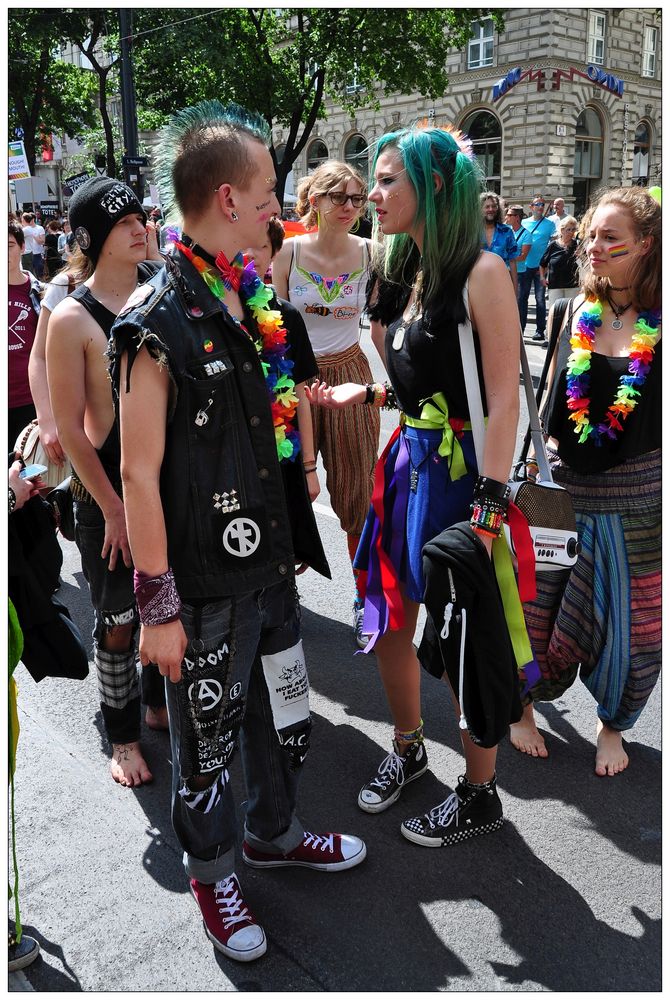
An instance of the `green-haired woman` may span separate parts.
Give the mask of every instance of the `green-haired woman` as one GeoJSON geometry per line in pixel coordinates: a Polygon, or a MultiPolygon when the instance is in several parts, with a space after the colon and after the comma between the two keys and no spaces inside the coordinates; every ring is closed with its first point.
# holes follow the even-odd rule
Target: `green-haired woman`
{"type": "MultiPolygon", "coordinates": [[[[370,632],[395,727],[392,749],[370,782],[361,789],[357,803],[365,812],[382,812],[396,801],[407,783],[427,771],[420,701],[420,666],[412,643],[423,593],[422,545],[451,525],[471,518],[473,495],[478,496],[471,523],[489,553],[500,525],[498,492],[503,493],[513,459],[519,406],[519,326],[513,288],[503,260],[480,249],[480,172],[467,140],[453,129],[412,128],[385,135],[378,141],[374,165],[375,185],[369,196],[376,209],[376,224],[384,239],[375,268],[379,278],[371,317],[385,328],[385,356],[391,387],[315,384],[309,393],[313,401],[333,408],[356,404],[388,405],[393,395],[402,414],[400,430],[380,462],[385,486],[383,501],[373,502],[355,562],[368,571],[364,631],[370,632]],[[457,326],[465,317],[464,292],[466,284],[487,423],[483,463],[478,480],[457,326]],[[427,418],[426,404],[438,401],[444,415],[441,425],[427,418]],[[388,575],[394,576],[394,594],[388,575]]],[[[408,839],[426,846],[445,846],[501,826],[502,809],[495,785],[496,750],[478,746],[461,730],[467,769],[455,792],[425,815],[404,821],[401,830],[408,839]]]]}

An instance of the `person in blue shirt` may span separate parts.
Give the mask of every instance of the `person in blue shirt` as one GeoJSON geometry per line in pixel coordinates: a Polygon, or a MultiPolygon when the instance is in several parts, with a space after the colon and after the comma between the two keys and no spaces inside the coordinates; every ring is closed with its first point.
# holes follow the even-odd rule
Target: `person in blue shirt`
{"type": "Polygon", "coordinates": [[[482,249],[496,254],[503,259],[510,273],[515,291],[518,295],[518,285],[516,265],[516,259],[520,254],[520,249],[517,245],[510,227],[503,222],[503,211],[500,197],[494,192],[488,191],[480,194],[480,202],[483,219],[482,249]]]}
{"type": "Polygon", "coordinates": [[[536,306],[536,332],[532,339],[543,343],[545,339],[546,315],[545,288],[542,282],[539,267],[540,261],[554,232],[554,224],[544,216],[545,200],[541,195],[535,195],[531,203],[531,216],[523,220],[521,224],[532,236],[532,245],[525,262],[525,270],[519,278],[517,294],[522,331],[526,327],[529,294],[532,285],[534,291],[536,306]]]}

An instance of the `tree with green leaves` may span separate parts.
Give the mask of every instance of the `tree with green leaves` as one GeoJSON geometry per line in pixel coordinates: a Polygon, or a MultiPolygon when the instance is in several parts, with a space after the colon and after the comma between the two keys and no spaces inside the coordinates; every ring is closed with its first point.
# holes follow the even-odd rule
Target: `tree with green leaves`
{"type": "Polygon", "coordinates": [[[94,126],[97,118],[94,100],[95,85],[90,73],[59,60],[56,56],[59,38],[58,32],[54,30],[53,12],[42,9],[10,8],[8,14],[8,78],[9,134],[11,138],[20,128],[31,173],[34,173],[37,151],[43,146],[40,134],[42,125],[45,132],[65,132],[74,137],[79,136],[84,128],[94,126]]]}
{"type": "Polygon", "coordinates": [[[447,87],[446,50],[463,47],[469,40],[472,22],[492,16],[498,30],[503,30],[502,11],[485,9],[399,8],[221,8],[201,11],[179,8],[135,9],[135,82],[138,106],[165,114],[207,99],[235,101],[261,114],[271,128],[280,125],[287,130],[281,164],[272,150],[278,177],[278,195],[281,202],[287,175],[305,147],[317,121],[326,117],[325,100],[327,96],[352,113],[363,107],[378,107],[382,95],[417,92],[431,99],[442,95],[447,87]]]}

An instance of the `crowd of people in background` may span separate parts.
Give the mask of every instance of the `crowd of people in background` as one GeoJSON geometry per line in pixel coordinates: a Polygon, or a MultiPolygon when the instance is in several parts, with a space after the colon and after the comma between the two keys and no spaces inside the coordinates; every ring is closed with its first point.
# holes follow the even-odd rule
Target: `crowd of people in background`
{"type": "Polygon", "coordinates": [[[331,578],[311,505],[319,494],[318,458],[352,564],[354,645],[375,653],[391,719],[390,750],[373,775],[359,775],[358,806],[367,813],[383,813],[428,769],[421,701],[431,694],[420,667],[449,685],[462,741],[465,771],[445,800],[402,822],[401,835],[422,847],[447,847],[499,829],[504,819],[496,778],[497,746],[508,733],[516,749],[540,759],[549,755],[533,714],[533,702],[562,696],[579,674],[597,702],[596,774],[613,776],[629,766],[622,738],[645,706],[660,670],[660,316],[661,212],[655,199],[639,188],[605,191],[578,221],[559,197],[534,196],[527,207],[486,190],[468,138],[451,128],[405,128],[380,137],[374,150],[372,188],[350,164],[326,161],[298,185],[299,235],[284,233],[265,125],[243,109],[212,102],[179,112],[166,128],[158,162],[164,205],[146,211],[126,184],[100,176],[83,184],[70,201],[69,216],[40,225],[33,211],[9,218],[9,515],[19,517],[37,498],[18,481],[13,441],[33,419],[50,463],[71,462],[75,537],[95,614],[94,661],[114,781],[132,788],[152,779],[140,745],[142,696],[148,726],[169,730],[173,771],[172,815],[192,893],[213,946],[232,959],[249,962],[266,952],[266,934],[246,903],[235,867],[235,806],[228,771],[239,742],[248,796],[241,860],[258,870],[292,865],[336,872],[362,863],[368,849],[356,835],[306,832],[297,815],[299,775],[309,749],[311,725],[295,576],[309,568],[331,578]],[[519,331],[525,331],[531,289],[535,299],[535,342],[543,343],[554,318],[561,323],[543,416],[554,475],[573,496],[583,550],[574,568],[537,581],[537,599],[522,605],[504,532],[519,412],[519,331]],[[389,379],[376,384],[359,337],[364,313],[389,379]],[[485,606],[469,627],[454,605],[470,577],[485,606]],[[380,409],[397,411],[398,427],[379,459],[380,409]],[[480,393],[486,421],[480,450],[469,400],[480,393]],[[466,718],[467,669],[484,679],[466,718]],[[413,640],[422,602],[430,618],[418,651],[413,640]],[[472,371],[462,361],[463,329],[476,345],[472,371]],[[539,663],[540,680],[529,686],[525,670],[539,663]],[[209,706],[200,692],[215,687],[221,695],[209,706]],[[361,224],[371,203],[372,235],[361,224]],[[433,621],[432,593],[444,617],[433,621]],[[179,210],[178,230],[163,223],[179,210]]]}

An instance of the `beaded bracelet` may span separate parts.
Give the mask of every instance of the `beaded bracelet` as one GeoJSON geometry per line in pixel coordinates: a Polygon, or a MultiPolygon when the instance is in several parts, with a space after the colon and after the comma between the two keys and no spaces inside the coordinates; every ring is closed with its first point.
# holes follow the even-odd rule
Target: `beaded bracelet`
{"type": "Polygon", "coordinates": [[[182,605],[177,591],[173,571],[169,568],[165,573],[154,576],[147,575],[135,569],[134,574],[134,591],[141,623],[148,626],[166,624],[179,618],[182,605]]]}
{"type": "Polygon", "coordinates": [[[475,500],[471,507],[472,515],[470,521],[470,525],[473,529],[478,530],[482,533],[494,538],[500,537],[502,529],[504,511],[501,505],[491,503],[487,500],[482,502],[475,500]]]}

